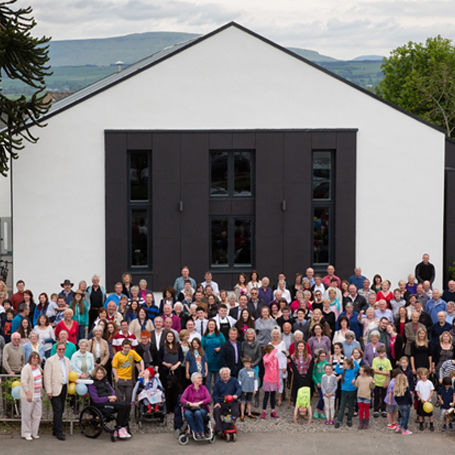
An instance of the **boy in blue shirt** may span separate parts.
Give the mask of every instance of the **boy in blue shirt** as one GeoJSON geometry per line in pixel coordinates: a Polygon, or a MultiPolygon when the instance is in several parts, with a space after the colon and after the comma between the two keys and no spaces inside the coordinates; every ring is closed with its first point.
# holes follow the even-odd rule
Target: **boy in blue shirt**
{"type": "MultiPolygon", "coordinates": [[[[447,420],[445,416],[445,412],[447,412],[450,408],[454,406],[455,400],[455,391],[452,387],[452,382],[449,377],[445,377],[442,381],[442,386],[438,392],[438,399],[441,404],[441,411],[440,416],[443,420],[442,432],[447,429],[447,420]]],[[[450,421],[449,425],[449,429],[454,429],[452,424],[450,421]]]]}
{"type": "Polygon", "coordinates": [[[256,420],[256,417],[251,414],[251,409],[252,399],[253,395],[256,395],[258,388],[258,380],[257,375],[255,369],[251,368],[252,360],[249,356],[245,356],[242,360],[244,367],[238,374],[238,380],[242,388],[241,401],[240,408],[241,406],[241,421],[244,422],[244,417],[245,407],[247,407],[248,414],[248,418],[252,420],[256,420]]]}

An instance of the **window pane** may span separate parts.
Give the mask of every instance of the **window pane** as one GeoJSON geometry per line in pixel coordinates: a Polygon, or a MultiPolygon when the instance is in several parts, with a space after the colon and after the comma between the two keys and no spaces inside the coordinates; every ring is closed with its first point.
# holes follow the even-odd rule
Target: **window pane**
{"type": "Polygon", "coordinates": [[[313,264],[329,263],[330,231],[330,225],[329,221],[330,213],[330,208],[314,208],[313,217],[314,222],[313,231],[314,253],[313,264]]]}
{"type": "Polygon", "coordinates": [[[251,196],[251,164],[252,156],[251,152],[234,152],[234,196],[251,196]]]}
{"type": "Polygon", "coordinates": [[[148,263],[148,214],[147,210],[132,210],[131,223],[132,232],[131,237],[132,243],[131,247],[132,255],[132,266],[146,266],[148,263]]]}
{"type": "Polygon", "coordinates": [[[331,161],[332,154],[328,151],[315,151],[313,154],[313,199],[331,199],[331,180],[332,176],[331,161]]]}
{"type": "Polygon", "coordinates": [[[251,265],[251,232],[252,226],[251,219],[234,219],[234,235],[235,257],[235,265],[251,265]]]}
{"type": "Polygon", "coordinates": [[[228,196],[228,152],[211,152],[211,190],[210,192],[211,196],[228,196]]]}
{"type": "Polygon", "coordinates": [[[148,152],[132,152],[130,155],[130,188],[131,200],[148,200],[148,190],[149,186],[148,181],[149,177],[148,160],[148,152]]]}
{"type": "Polygon", "coordinates": [[[211,231],[212,260],[212,266],[229,266],[228,243],[228,239],[229,235],[228,228],[228,219],[219,219],[217,220],[212,220],[211,231]]]}

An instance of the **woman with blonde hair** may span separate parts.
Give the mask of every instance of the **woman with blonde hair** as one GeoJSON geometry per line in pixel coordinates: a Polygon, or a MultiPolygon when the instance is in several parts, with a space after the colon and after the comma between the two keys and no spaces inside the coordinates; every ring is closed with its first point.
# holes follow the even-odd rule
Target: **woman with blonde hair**
{"type": "Polygon", "coordinates": [[[411,369],[415,377],[417,374],[417,369],[422,368],[430,369],[432,360],[427,331],[425,328],[419,328],[417,331],[415,340],[411,347],[411,355],[410,359],[411,363],[411,369]]]}

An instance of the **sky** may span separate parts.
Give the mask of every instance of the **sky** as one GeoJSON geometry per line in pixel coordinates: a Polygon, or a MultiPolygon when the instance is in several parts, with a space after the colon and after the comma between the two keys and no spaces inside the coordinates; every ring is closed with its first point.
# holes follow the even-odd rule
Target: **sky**
{"type": "Polygon", "coordinates": [[[347,60],[363,55],[379,55],[388,56],[391,50],[410,41],[423,42],[429,37],[440,35],[446,38],[455,39],[455,0],[380,0],[279,0],[62,0],[18,0],[16,5],[21,7],[32,6],[37,24],[33,32],[35,36],[47,35],[56,40],[102,38],[154,31],[171,31],[203,34],[211,31],[230,21],[234,21],[285,47],[298,47],[312,50],[338,59],[347,60]]]}

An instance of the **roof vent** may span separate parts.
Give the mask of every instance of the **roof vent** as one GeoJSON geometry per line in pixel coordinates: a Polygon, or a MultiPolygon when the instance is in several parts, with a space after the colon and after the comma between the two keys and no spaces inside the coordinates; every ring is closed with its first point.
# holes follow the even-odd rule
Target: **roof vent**
{"type": "Polygon", "coordinates": [[[124,63],[125,62],[119,61],[118,60],[115,64],[117,68],[116,72],[118,73],[118,72],[122,71],[124,63]]]}

